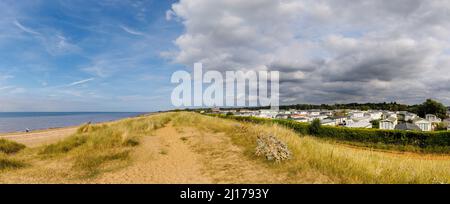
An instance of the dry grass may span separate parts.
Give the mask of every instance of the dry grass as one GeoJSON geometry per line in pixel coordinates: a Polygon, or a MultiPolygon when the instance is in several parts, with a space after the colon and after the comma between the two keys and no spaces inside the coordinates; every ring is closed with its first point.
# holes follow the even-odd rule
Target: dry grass
{"type": "MultiPolygon", "coordinates": [[[[36,148],[32,148],[15,156],[29,163],[33,163],[36,165],[29,168],[24,171],[31,176],[35,175],[42,168],[49,166],[46,170],[49,175],[39,176],[44,178],[56,175],[55,171],[70,171],[70,177],[60,179],[88,179],[96,176],[104,172],[127,166],[131,160],[130,153],[139,143],[140,138],[150,134],[157,129],[162,127],[170,121],[171,114],[160,115],[141,117],[126,119],[111,123],[95,125],[87,124],[80,127],[75,134],[59,142],[41,147],[36,148]],[[53,165],[56,163],[62,165],[53,165]]],[[[1,157],[4,164],[13,167],[21,167],[17,161],[5,157],[1,157]]]]}
{"type": "Polygon", "coordinates": [[[10,154],[19,152],[20,151],[25,148],[25,145],[15,142],[3,139],[0,139],[0,153],[10,154]]]}
{"type": "Polygon", "coordinates": [[[354,149],[343,146],[322,141],[313,137],[301,136],[290,130],[276,125],[268,125],[240,124],[233,121],[226,120],[190,113],[183,113],[173,121],[179,125],[194,126],[200,130],[214,132],[223,132],[232,138],[232,141],[245,149],[245,155],[249,158],[257,160],[278,173],[288,173],[289,177],[285,182],[286,183],[377,183],[450,183],[450,160],[443,160],[425,159],[394,156],[390,154],[368,150],[354,149]],[[257,158],[254,156],[257,138],[258,135],[274,135],[282,141],[286,142],[293,154],[293,159],[278,165],[266,161],[262,158],[257,158]]]}
{"type": "MultiPolygon", "coordinates": [[[[168,113],[123,120],[103,125],[84,125],[73,135],[58,143],[37,148],[28,148],[17,153],[10,155],[0,153],[0,182],[47,183],[75,183],[94,182],[97,176],[107,174],[112,178],[120,175],[118,169],[123,170],[134,162],[133,158],[137,155],[144,161],[131,169],[140,182],[138,173],[145,171],[147,175],[162,170],[181,169],[180,163],[185,162],[187,166],[191,165],[195,175],[206,177],[196,180],[217,183],[417,183],[450,183],[450,157],[439,155],[418,156],[398,155],[361,148],[356,148],[311,137],[298,135],[293,131],[277,125],[263,125],[249,124],[192,113],[181,112],[177,113],[168,113]],[[292,154],[292,158],[279,164],[268,161],[263,157],[255,156],[258,135],[272,135],[287,145],[292,154]],[[154,152],[159,160],[152,167],[147,152],[154,152]],[[193,157],[199,157],[197,162],[186,161],[186,151],[193,157]],[[171,127],[161,129],[171,120],[171,127]],[[193,148],[198,156],[190,152],[193,148]],[[199,173],[199,167],[203,173],[199,173]]],[[[193,178],[184,171],[172,171],[173,176],[186,176],[182,178],[174,177],[174,181],[190,182],[193,178]]],[[[166,179],[164,174],[148,175],[147,180],[169,182],[172,177],[166,179]]],[[[129,175],[127,170],[122,175],[129,175]]]]}
{"type": "Polygon", "coordinates": [[[12,158],[9,156],[2,153],[0,153],[0,171],[5,170],[9,170],[21,168],[26,166],[27,165],[23,162],[16,159],[12,158]]]}

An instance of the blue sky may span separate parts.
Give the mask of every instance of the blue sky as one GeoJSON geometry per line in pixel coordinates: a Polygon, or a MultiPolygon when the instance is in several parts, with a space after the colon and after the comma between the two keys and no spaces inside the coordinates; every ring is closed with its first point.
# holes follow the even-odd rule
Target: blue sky
{"type": "Polygon", "coordinates": [[[189,70],[195,62],[202,62],[205,69],[219,71],[242,70],[267,70],[280,72],[280,104],[312,103],[391,102],[414,104],[421,103],[429,97],[450,105],[450,38],[450,1],[432,0],[362,0],[358,1],[338,0],[198,0],[29,0],[25,1],[9,0],[0,0],[0,111],[153,111],[173,108],[170,99],[171,93],[176,84],[169,83],[172,73],[181,69],[189,70]]]}
{"type": "Polygon", "coordinates": [[[170,76],[175,71],[184,67],[173,63],[168,59],[161,57],[161,53],[176,49],[172,41],[182,32],[183,28],[177,21],[166,21],[166,12],[174,2],[170,0],[107,0],[97,1],[75,0],[33,0],[27,1],[1,0],[0,10],[5,12],[0,15],[0,83],[0,111],[152,111],[170,108],[170,93],[173,87],[170,83],[170,76]]]}

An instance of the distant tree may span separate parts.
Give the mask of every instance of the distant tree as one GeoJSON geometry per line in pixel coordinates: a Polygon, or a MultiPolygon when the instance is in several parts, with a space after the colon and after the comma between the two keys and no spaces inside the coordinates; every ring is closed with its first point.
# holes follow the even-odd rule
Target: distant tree
{"type": "Polygon", "coordinates": [[[371,122],[372,124],[372,128],[377,129],[379,129],[380,125],[380,120],[372,120],[371,122]]]}
{"type": "Polygon", "coordinates": [[[364,105],[360,107],[360,110],[365,111],[367,111],[371,108],[369,106],[365,105],[364,105]]]}
{"type": "Polygon", "coordinates": [[[336,112],[335,111],[334,116],[340,117],[344,117],[348,115],[347,114],[345,110],[343,110],[341,111],[336,112]]]}
{"type": "Polygon", "coordinates": [[[321,123],[320,119],[314,119],[310,125],[309,130],[310,134],[318,134],[321,127],[321,123]]]}
{"type": "Polygon", "coordinates": [[[447,108],[441,103],[431,99],[427,99],[425,102],[417,107],[417,114],[422,117],[425,117],[426,114],[433,114],[442,119],[444,119],[446,118],[446,114],[447,108]]]}
{"type": "Polygon", "coordinates": [[[447,124],[443,122],[439,123],[437,123],[435,129],[436,131],[440,131],[447,130],[447,124]]]}

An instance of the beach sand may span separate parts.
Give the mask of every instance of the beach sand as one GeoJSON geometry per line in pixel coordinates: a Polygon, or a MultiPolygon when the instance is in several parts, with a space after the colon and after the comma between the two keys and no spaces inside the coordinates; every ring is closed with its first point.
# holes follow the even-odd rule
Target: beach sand
{"type": "Polygon", "coordinates": [[[26,145],[28,147],[35,147],[48,144],[54,143],[59,141],[75,133],[78,128],[79,127],[66,127],[68,128],[63,128],[43,130],[38,131],[34,132],[24,133],[8,133],[0,135],[0,139],[5,139],[15,141],[22,144],[26,145]]]}

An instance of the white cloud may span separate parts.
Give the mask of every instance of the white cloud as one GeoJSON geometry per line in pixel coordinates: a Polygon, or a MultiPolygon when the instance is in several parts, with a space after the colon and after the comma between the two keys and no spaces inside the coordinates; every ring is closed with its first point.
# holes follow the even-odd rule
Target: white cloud
{"type": "Polygon", "coordinates": [[[13,23],[20,29],[25,32],[33,35],[41,35],[40,33],[35,31],[32,29],[28,28],[23,25],[17,20],[16,19],[13,23]]]}
{"type": "Polygon", "coordinates": [[[86,79],[74,82],[69,84],[68,87],[75,86],[87,83],[88,82],[95,80],[95,78],[90,78],[86,79]]]}
{"type": "Polygon", "coordinates": [[[135,30],[127,27],[125,26],[120,26],[124,31],[130,34],[140,36],[144,36],[145,34],[141,32],[135,30]]]}
{"type": "Polygon", "coordinates": [[[341,0],[248,0],[243,2],[235,0],[182,0],[172,5],[172,10],[167,12],[167,20],[176,19],[184,25],[186,31],[176,39],[175,43],[179,50],[171,53],[165,52],[164,56],[172,57],[175,62],[191,66],[196,62],[204,62],[205,68],[220,70],[241,69],[265,69],[281,71],[281,94],[286,101],[321,103],[380,101],[398,100],[413,103],[419,102],[425,97],[436,97],[450,104],[445,96],[450,94],[450,89],[441,86],[450,82],[450,67],[448,62],[450,45],[450,2],[437,0],[426,1],[416,0],[400,0],[396,1],[380,0],[353,1],[341,0]]]}

